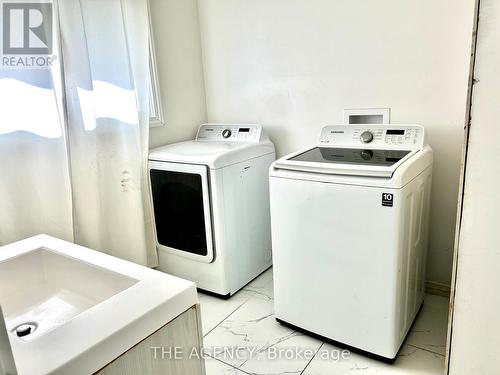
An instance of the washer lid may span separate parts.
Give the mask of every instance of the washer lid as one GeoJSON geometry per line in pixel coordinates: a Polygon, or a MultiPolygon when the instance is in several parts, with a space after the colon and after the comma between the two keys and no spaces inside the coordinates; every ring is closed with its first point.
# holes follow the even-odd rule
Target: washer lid
{"type": "Polygon", "coordinates": [[[411,151],[405,150],[375,150],[361,149],[331,148],[313,147],[294,153],[276,161],[272,167],[276,169],[283,169],[314,173],[380,177],[391,178],[393,174],[398,167],[412,156],[418,152],[418,150],[411,151]]]}
{"type": "Polygon", "coordinates": [[[274,168],[319,173],[382,177],[391,178],[396,169],[413,155],[423,148],[424,143],[424,129],[417,125],[350,125],[328,126],[322,129],[318,145],[289,155],[275,162],[274,168]]]}
{"type": "Polygon", "coordinates": [[[335,164],[351,164],[373,166],[392,166],[398,162],[411,152],[407,150],[356,149],[346,148],[320,147],[315,147],[311,149],[290,158],[287,160],[306,162],[326,163],[335,164]]]}

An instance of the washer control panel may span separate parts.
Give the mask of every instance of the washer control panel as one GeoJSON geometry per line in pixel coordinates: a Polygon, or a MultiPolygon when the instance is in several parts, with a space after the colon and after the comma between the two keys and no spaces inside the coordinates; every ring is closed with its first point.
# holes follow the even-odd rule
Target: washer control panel
{"type": "Polygon", "coordinates": [[[323,128],[319,141],[319,145],[323,147],[336,147],[359,148],[364,148],[368,147],[378,149],[395,149],[408,150],[419,149],[424,146],[424,127],[417,125],[340,125],[338,126],[327,126],[323,128]]]}
{"type": "Polygon", "coordinates": [[[200,126],[196,139],[199,140],[216,141],[239,142],[259,142],[261,138],[262,129],[261,125],[253,124],[204,124],[200,126]]]}

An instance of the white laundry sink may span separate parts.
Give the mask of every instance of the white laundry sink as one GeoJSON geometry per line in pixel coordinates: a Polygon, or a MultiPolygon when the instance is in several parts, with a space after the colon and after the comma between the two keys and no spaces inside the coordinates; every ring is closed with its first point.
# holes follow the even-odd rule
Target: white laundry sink
{"type": "Polygon", "coordinates": [[[25,341],[30,341],[50,330],[67,322],[79,314],[100,303],[135,284],[138,280],[78,260],[44,248],[40,248],[6,260],[0,263],[0,299],[4,314],[7,330],[14,333],[15,329],[21,325],[18,337],[25,341]]]}
{"type": "Polygon", "coordinates": [[[193,283],[98,252],[44,235],[0,247],[0,304],[2,308],[17,369],[19,374],[85,374],[94,373],[192,306],[197,303],[196,289],[193,283]]]}

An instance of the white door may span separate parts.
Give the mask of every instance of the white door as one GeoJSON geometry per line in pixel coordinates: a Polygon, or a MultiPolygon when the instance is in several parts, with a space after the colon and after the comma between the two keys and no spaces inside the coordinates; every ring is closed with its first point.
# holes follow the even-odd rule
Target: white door
{"type": "Polygon", "coordinates": [[[202,262],[209,263],[213,261],[214,255],[211,216],[211,209],[208,178],[209,169],[203,165],[196,165],[155,161],[149,161],[149,173],[151,185],[151,195],[154,211],[157,247],[174,254],[202,262]]]}
{"type": "Polygon", "coordinates": [[[462,201],[461,220],[458,227],[460,231],[455,255],[453,288],[452,299],[453,314],[450,319],[451,325],[449,333],[449,375],[499,375],[498,359],[500,351],[500,294],[498,288],[500,284],[500,249],[499,238],[500,218],[500,198],[499,194],[500,178],[500,148],[499,144],[500,130],[499,120],[500,114],[500,47],[500,1],[484,0],[479,3],[476,52],[473,76],[474,84],[472,88],[470,124],[466,147],[467,154],[463,172],[465,176],[462,187],[462,201]]]}

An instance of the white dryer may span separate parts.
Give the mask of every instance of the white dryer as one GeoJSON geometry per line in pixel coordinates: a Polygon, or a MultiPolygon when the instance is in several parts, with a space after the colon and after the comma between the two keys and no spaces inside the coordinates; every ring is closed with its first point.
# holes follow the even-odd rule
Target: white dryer
{"type": "Polygon", "coordinates": [[[151,151],[149,157],[149,172],[160,270],[195,282],[200,289],[227,298],[272,265],[271,247],[268,170],[275,157],[275,149],[260,125],[248,124],[202,124],[199,129],[195,140],[168,145],[151,151]]]}
{"type": "Polygon", "coordinates": [[[276,161],[270,169],[270,186],[275,298],[275,314],[278,321],[300,328],[336,342],[388,359],[394,359],[423,301],[428,229],[428,222],[433,156],[431,148],[424,144],[424,129],[420,126],[378,125],[344,125],[323,127],[318,145],[294,153],[276,161]]]}

